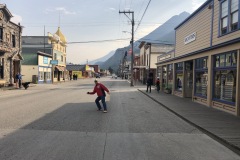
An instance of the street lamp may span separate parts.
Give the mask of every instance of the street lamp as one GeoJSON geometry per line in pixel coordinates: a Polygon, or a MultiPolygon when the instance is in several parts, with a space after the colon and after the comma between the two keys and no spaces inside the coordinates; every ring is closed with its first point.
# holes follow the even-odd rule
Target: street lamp
{"type": "Polygon", "coordinates": [[[124,33],[130,33],[132,36],[132,38],[130,42],[131,46],[132,53],[131,54],[131,81],[130,86],[134,86],[133,83],[133,73],[134,75],[133,70],[134,56],[133,48],[134,40],[133,28],[132,27],[132,32],[125,31],[121,31],[124,33]]]}

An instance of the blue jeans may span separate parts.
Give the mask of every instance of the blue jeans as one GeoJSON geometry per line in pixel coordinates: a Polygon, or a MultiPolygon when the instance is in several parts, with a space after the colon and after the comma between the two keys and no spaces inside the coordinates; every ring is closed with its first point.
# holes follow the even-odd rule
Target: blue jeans
{"type": "Polygon", "coordinates": [[[104,110],[107,110],[107,108],[105,100],[105,96],[100,96],[96,98],[95,102],[99,110],[102,108],[99,102],[101,99],[101,101],[103,105],[104,110]]]}

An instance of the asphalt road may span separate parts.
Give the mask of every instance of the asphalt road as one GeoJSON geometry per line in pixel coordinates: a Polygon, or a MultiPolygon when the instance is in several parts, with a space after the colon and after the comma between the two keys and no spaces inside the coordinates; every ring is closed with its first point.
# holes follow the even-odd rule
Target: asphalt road
{"type": "Polygon", "coordinates": [[[240,160],[239,156],[201,132],[181,119],[177,117],[138,91],[136,87],[129,87],[129,83],[120,79],[102,78],[99,80],[110,89],[111,94],[110,99],[107,103],[108,107],[108,113],[99,112],[94,102],[96,95],[88,95],[85,93],[92,90],[94,85],[92,79],[81,80],[68,82],[56,85],[38,85],[27,90],[18,90],[0,91],[0,160],[240,160]]]}

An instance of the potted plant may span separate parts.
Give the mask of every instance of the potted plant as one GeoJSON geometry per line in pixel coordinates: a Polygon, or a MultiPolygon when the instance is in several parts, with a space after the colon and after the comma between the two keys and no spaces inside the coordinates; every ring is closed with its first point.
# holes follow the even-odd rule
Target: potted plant
{"type": "Polygon", "coordinates": [[[166,87],[164,90],[165,93],[167,94],[171,94],[172,90],[170,88],[166,87]]]}

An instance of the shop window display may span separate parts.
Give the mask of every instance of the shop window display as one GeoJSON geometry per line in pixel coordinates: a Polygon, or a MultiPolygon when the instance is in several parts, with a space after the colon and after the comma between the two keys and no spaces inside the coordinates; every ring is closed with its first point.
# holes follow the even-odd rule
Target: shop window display
{"type": "Polygon", "coordinates": [[[208,80],[207,78],[208,74],[207,61],[207,57],[203,57],[205,58],[200,58],[195,60],[195,95],[204,96],[202,97],[207,97],[207,80],[208,80]]]}
{"type": "Polygon", "coordinates": [[[213,98],[214,100],[218,100],[226,102],[235,103],[236,99],[236,77],[237,71],[236,67],[237,59],[237,52],[236,51],[225,53],[215,56],[215,59],[219,58],[217,57],[222,57],[223,61],[222,64],[224,65],[218,65],[216,61],[216,64],[214,70],[214,91],[213,98]]]}
{"type": "Polygon", "coordinates": [[[167,67],[165,66],[163,66],[163,75],[162,84],[163,88],[166,88],[167,86],[167,67]]]}
{"type": "Polygon", "coordinates": [[[168,66],[167,82],[167,88],[171,90],[172,89],[173,81],[173,75],[172,64],[171,64],[169,65],[168,66]]]}
{"type": "Polygon", "coordinates": [[[176,66],[176,75],[175,86],[175,90],[181,92],[182,92],[183,78],[183,63],[177,63],[176,66]]]}
{"type": "Polygon", "coordinates": [[[236,90],[236,75],[237,71],[235,70],[225,70],[223,71],[216,71],[215,74],[215,81],[214,94],[214,98],[217,99],[231,102],[235,102],[236,90]]]}

